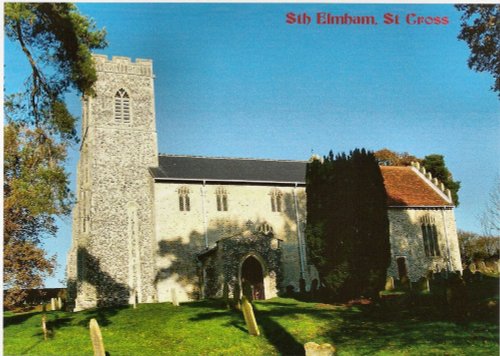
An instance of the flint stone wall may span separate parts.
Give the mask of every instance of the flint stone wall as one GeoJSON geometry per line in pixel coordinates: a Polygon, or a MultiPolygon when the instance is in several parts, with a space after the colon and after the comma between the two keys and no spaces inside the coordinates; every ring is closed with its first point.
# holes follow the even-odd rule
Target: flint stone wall
{"type": "Polygon", "coordinates": [[[393,208],[388,211],[390,226],[391,254],[391,264],[388,270],[388,275],[398,279],[398,269],[396,261],[398,257],[405,257],[408,270],[408,276],[412,281],[416,281],[420,278],[427,275],[429,270],[435,271],[447,268],[448,255],[450,256],[451,268],[454,271],[462,271],[462,267],[454,214],[452,209],[399,209],[393,208]],[[421,227],[421,219],[425,216],[430,216],[435,223],[438,235],[438,242],[442,256],[426,256],[424,246],[424,242],[421,227]]]}
{"type": "MultiPolygon", "coordinates": [[[[158,249],[157,258],[157,268],[158,272],[157,283],[159,301],[170,301],[170,289],[175,288],[178,292],[179,301],[191,300],[200,295],[200,271],[196,256],[206,249],[208,241],[208,248],[214,247],[217,241],[223,238],[240,234],[247,230],[256,231],[266,222],[272,227],[274,236],[282,241],[281,247],[282,255],[281,259],[283,276],[282,286],[291,285],[298,289],[300,277],[300,262],[293,187],[278,187],[283,194],[283,212],[272,212],[270,194],[274,186],[224,185],[228,199],[228,211],[217,211],[216,192],[220,185],[185,184],[175,183],[158,183],[154,183],[155,208],[155,226],[158,249]],[[190,211],[179,211],[179,190],[182,186],[190,189],[190,211]],[[208,232],[205,237],[205,220],[208,232]]],[[[305,219],[305,188],[297,188],[300,229],[304,229],[305,219]]],[[[306,268],[306,278],[308,285],[316,276],[314,268],[306,268]]]]}
{"type": "Polygon", "coordinates": [[[234,289],[236,285],[241,285],[241,267],[246,258],[253,256],[259,261],[263,270],[263,275],[266,300],[277,296],[278,292],[282,287],[282,279],[283,279],[281,259],[282,254],[280,241],[272,236],[254,232],[246,231],[244,234],[226,238],[217,243],[217,246],[205,256],[200,257],[202,266],[201,267],[204,278],[203,285],[203,293],[204,297],[223,297],[224,282],[228,285],[230,294],[234,294],[234,289]]]}
{"type": "Polygon", "coordinates": [[[151,177],[147,167],[158,166],[156,130],[155,125],[152,62],[139,60],[135,64],[126,58],[119,57],[109,60],[104,56],[95,56],[98,79],[95,85],[95,97],[85,98],[82,131],[82,150],[77,175],[78,200],[74,213],[77,229],[71,258],[80,262],[79,273],[71,272],[76,280],[77,295],[76,308],[80,309],[95,306],[115,304],[125,304],[131,302],[131,290],[137,290],[140,303],[156,300],[156,293],[153,281],[155,276],[153,227],[151,177]],[[114,105],[115,93],[122,88],[126,90],[130,98],[131,121],[127,123],[115,121],[114,105]]]}

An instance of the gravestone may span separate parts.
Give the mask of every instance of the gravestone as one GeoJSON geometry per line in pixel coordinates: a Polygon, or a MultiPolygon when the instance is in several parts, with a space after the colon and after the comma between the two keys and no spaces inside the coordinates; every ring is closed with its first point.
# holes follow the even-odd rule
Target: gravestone
{"type": "Polygon", "coordinates": [[[430,290],[429,284],[429,280],[425,277],[421,277],[417,282],[418,290],[422,292],[429,292],[430,290]]]}
{"type": "Polygon", "coordinates": [[[471,264],[470,262],[469,269],[472,273],[475,273],[477,269],[476,264],[472,262],[471,264]]]}
{"type": "Polygon", "coordinates": [[[179,306],[179,304],[177,298],[176,289],[174,288],[172,288],[171,291],[172,302],[173,306],[179,306]]]}
{"type": "Polygon", "coordinates": [[[55,298],[51,298],[51,310],[54,311],[56,310],[56,300],[55,298]]]}
{"type": "Polygon", "coordinates": [[[105,356],[105,349],[104,347],[102,335],[98,324],[96,320],[97,319],[92,318],[89,325],[91,339],[94,353],[94,356],[105,356]]]}
{"type": "Polygon", "coordinates": [[[333,356],[337,353],[335,347],[330,344],[327,343],[320,345],[314,342],[309,342],[304,345],[305,353],[306,356],[333,356]]]}
{"type": "Polygon", "coordinates": [[[385,286],[385,290],[387,291],[391,291],[395,289],[394,282],[394,278],[390,276],[388,276],[386,280],[385,286]]]}
{"type": "Polygon", "coordinates": [[[245,296],[243,296],[242,301],[242,310],[249,334],[255,336],[259,336],[260,332],[256,321],[252,306],[251,304],[245,296]]]}

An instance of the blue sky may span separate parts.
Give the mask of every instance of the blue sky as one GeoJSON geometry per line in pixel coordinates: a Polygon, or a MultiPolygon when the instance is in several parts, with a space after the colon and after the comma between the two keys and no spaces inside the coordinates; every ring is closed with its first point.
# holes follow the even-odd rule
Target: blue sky
{"type": "MultiPolygon", "coordinates": [[[[465,43],[456,39],[459,29],[459,14],[452,5],[258,4],[112,4],[84,3],[77,6],[108,31],[109,47],[97,53],[150,59],[154,61],[158,139],[160,153],[308,160],[312,152],[322,155],[329,151],[340,152],[362,147],[374,150],[386,147],[396,151],[406,151],[419,157],[434,153],[442,154],[455,179],[461,181],[460,206],[456,210],[457,226],[462,229],[480,232],[479,216],[486,205],[488,193],[499,173],[500,102],[490,88],[493,82],[491,75],[472,71],[466,66],[469,51],[465,43]],[[314,14],[320,12],[376,17],[378,26],[286,25],[284,16],[289,12],[314,14]],[[404,23],[404,16],[410,13],[425,16],[449,17],[449,25],[409,25],[404,23]],[[399,25],[382,25],[384,13],[400,14],[403,23],[399,25]]],[[[27,75],[27,64],[18,47],[5,40],[5,87],[7,93],[18,91],[27,75]]],[[[60,266],[55,277],[47,281],[47,287],[55,287],[64,276],[66,256],[71,240],[71,218],[61,221],[58,236],[44,244],[51,253],[57,253],[60,266]]],[[[68,167],[73,183],[78,154],[76,148],[70,154],[68,167]]],[[[79,99],[74,95],[67,95],[71,111],[80,114],[79,99]]]]}

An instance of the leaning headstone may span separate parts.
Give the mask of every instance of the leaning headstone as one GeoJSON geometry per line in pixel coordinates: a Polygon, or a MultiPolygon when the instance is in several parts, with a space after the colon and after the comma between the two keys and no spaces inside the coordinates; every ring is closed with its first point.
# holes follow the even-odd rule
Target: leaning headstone
{"type": "Polygon", "coordinates": [[[47,333],[46,320],[46,316],[44,313],[42,316],[42,331],[44,336],[44,340],[47,340],[47,333]]]}
{"type": "Polygon", "coordinates": [[[96,320],[94,318],[90,320],[89,328],[90,326],[90,333],[94,354],[94,356],[105,356],[105,350],[104,346],[101,332],[98,324],[96,320]]]}
{"type": "Polygon", "coordinates": [[[260,332],[256,321],[252,306],[251,304],[246,297],[247,296],[243,296],[242,299],[242,309],[245,321],[249,334],[255,336],[259,336],[260,332]]]}
{"type": "Polygon", "coordinates": [[[51,309],[52,311],[56,310],[56,300],[55,298],[51,298],[51,309]]]}
{"type": "Polygon", "coordinates": [[[305,356],[333,356],[337,353],[335,347],[330,344],[327,343],[320,345],[314,342],[309,342],[304,345],[305,352],[305,356]]]}
{"type": "Polygon", "coordinates": [[[58,297],[57,300],[57,304],[58,310],[62,310],[63,308],[62,301],[61,297],[58,297]]]}
{"type": "Polygon", "coordinates": [[[388,276],[386,280],[385,286],[385,290],[387,291],[391,291],[395,289],[394,282],[394,278],[390,276],[388,276]]]}
{"type": "Polygon", "coordinates": [[[177,298],[176,289],[174,288],[172,288],[171,291],[172,302],[173,306],[179,306],[179,304],[177,298]]]}

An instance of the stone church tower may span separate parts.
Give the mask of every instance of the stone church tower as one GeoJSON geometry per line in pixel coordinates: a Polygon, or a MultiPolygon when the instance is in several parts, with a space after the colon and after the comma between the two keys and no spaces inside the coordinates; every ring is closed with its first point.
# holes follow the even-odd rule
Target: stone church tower
{"type": "Polygon", "coordinates": [[[73,215],[73,245],[69,255],[68,280],[70,298],[75,300],[75,311],[97,306],[132,303],[135,299],[139,302],[150,302],[156,299],[154,280],[154,235],[152,185],[148,168],[158,166],[157,139],[155,121],[152,61],[139,59],[134,62],[125,57],[113,57],[110,61],[106,56],[94,55],[98,79],[95,85],[95,96],[83,98],[83,106],[80,157],[77,170],[77,202],[73,215]]]}

